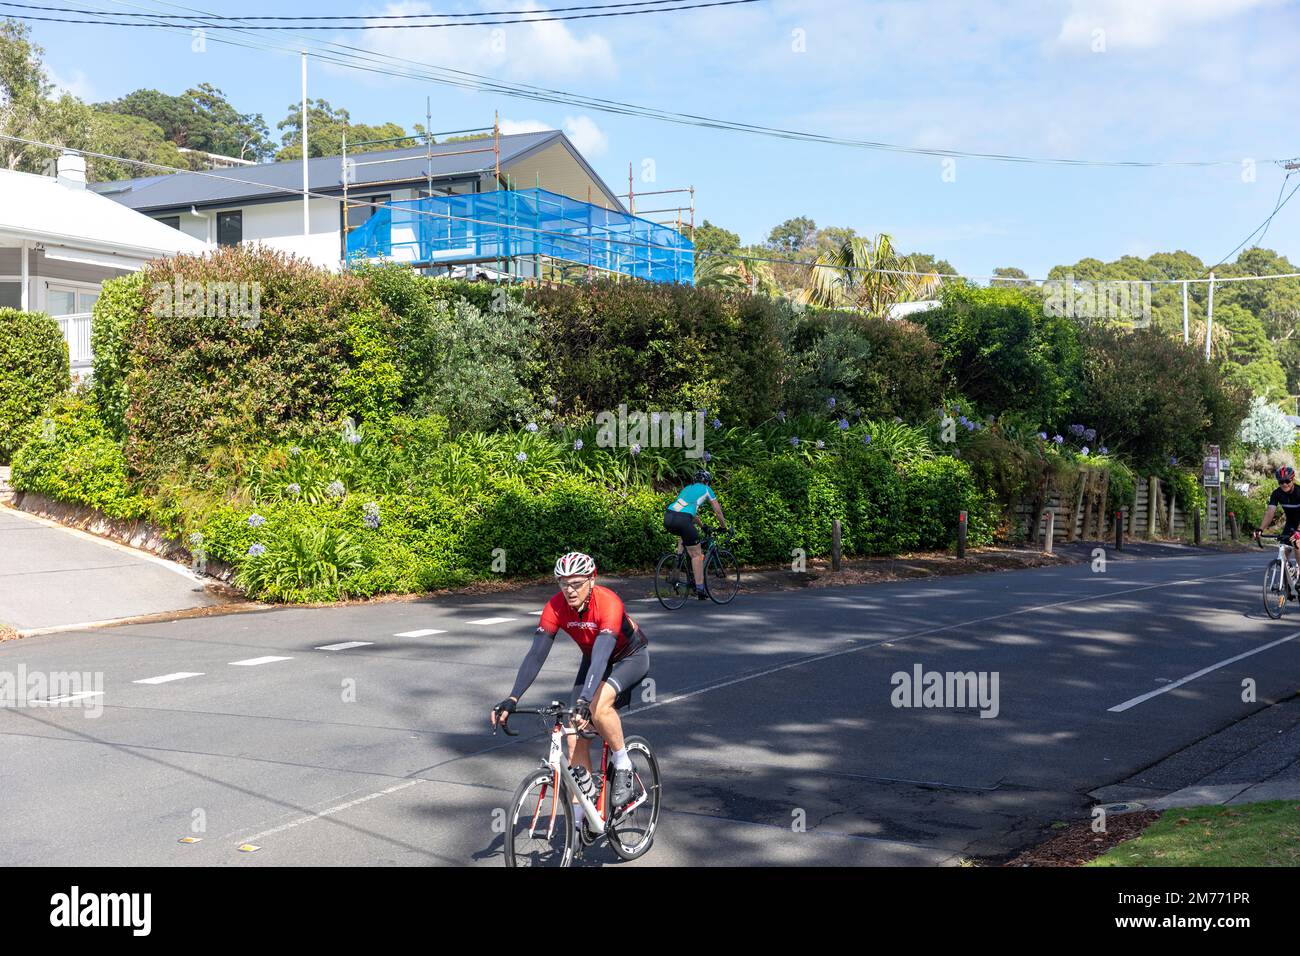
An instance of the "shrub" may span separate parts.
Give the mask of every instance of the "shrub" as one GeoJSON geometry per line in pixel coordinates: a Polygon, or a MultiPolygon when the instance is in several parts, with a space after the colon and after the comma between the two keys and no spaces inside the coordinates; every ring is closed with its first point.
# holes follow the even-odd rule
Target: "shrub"
{"type": "Polygon", "coordinates": [[[946,283],[942,289],[942,307],[918,314],[918,320],[938,346],[944,370],[954,387],[981,408],[999,416],[1008,411],[1022,412],[1043,423],[1059,421],[1078,398],[1081,354],[1077,329],[1069,319],[1045,314],[1041,300],[1022,290],[1004,287],[979,288],[962,283],[946,283]]]}
{"type": "Polygon", "coordinates": [[[25,433],[50,400],[68,390],[71,384],[67,346],[56,321],[43,313],[24,312],[0,307],[0,463],[7,463],[22,441],[25,433]]]}
{"type": "Polygon", "coordinates": [[[260,247],[229,247],[200,258],[185,256],[153,261],[144,272],[145,310],[133,316],[130,333],[130,368],[127,375],[127,458],[133,470],[154,480],[169,471],[182,470],[222,446],[241,448],[292,434],[334,427],[345,415],[381,417],[396,406],[395,386],[399,379],[385,335],[392,323],[386,309],[367,294],[363,280],[353,275],[331,275],[293,257],[260,247]],[[196,308],[192,289],[213,290],[215,282],[244,284],[259,291],[256,319],[220,313],[226,309],[196,308]],[[179,281],[184,294],[179,302],[171,292],[179,281]]]}
{"type": "Polygon", "coordinates": [[[90,506],[111,517],[129,519],[144,517],[148,510],[148,502],[134,493],[128,485],[126,463],[121,446],[110,434],[91,403],[80,395],[69,393],[55,399],[44,416],[49,426],[29,429],[29,439],[14,456],[11,480],[14,489],[39,493],[53,500],[90,506]]]}
{"type": "Polygon", "coordinates": [[[1124,332],[1094,326],[1085,336],[1084,397],[1075,413],[1098,429],[1100,443],[1131,456],[1141,469],[1166,466],[1170,458],[1198,461],[1204,444],[1229,445],[1245,413],[1248,395],[1227,383],[1217,367],[1205,361],[1197,348],[1153,329],[1124,332]]]}
{"type": "Polygon", "coordinates": [[[429,314],[430,343],[427,348],[426,366],[420,370],[423,380],[411,387],[415,390],[413,405],[417,414],[436,414],[444,417],[455,430],[488,430],[506,425],[520,425],[536,415],[531,395],[523,380],[536,355],[536,323],[530,309],[508,299],[500,311],[482,311],[468,301],[451,302],[435,301],[429,314]]]}
{"type": "Polygon", "coordinates": [[[1239,439],[1248,449],[1268,451],[1288,448],[1296,442],[1296,431],[1281,410],[1267,401],[1263,396],[1256,396],[1251,400],[1250,409],[1240,426],[1238,434],[1239,439]]]}
{"type": "Polygon", "coordinates": [[[125,419],[128,402],[126,379],[129,368],[129,336],[133,320],[145,311],[145,273],[138,272],[103,282],[100,293],[93,308],[91,337],[94,360],[94,373],[92,379],[92,393],[101,417],[109,432],[120,440],[125,438],[125,419]]]}

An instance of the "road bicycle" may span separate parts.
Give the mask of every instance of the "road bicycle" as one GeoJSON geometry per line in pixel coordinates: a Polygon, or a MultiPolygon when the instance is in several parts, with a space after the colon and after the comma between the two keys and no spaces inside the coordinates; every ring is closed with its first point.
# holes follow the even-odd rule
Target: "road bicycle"
{"type": "MultiPolygon", "coordinates": [[[[563,738],[577,734],[590,739],[599,735],[565,727],[575,713],[560,701],[552,701],[549,706],[538,709],[515,709],[514,714],[535,714],[551,725],[549,756],[523,780],[514,794],[506,821],[505,858],[506,866],[571,866],[576,853],[605,837],[616,854],[623,860],[636,860],[651,848],[661,808],[661,785],[657,759],[645,737],[626,736],[624,745],[633,764],[634,800],[622,807],[610,808],[608,797],[612,790],[613,767],[609,764],[609,744],[604,741],[597,784],[602,783],[593,800],[583,793],[571,770],[563,738]],[[582,828],[575,827],[575,801],[585,809],[582,828]]],[[[519,736],[502,722],[499,727],[509,736],[519,736]]]]}
{"type": "MultiPolygon", "coordinates": [[[[1270,561],[1265,573],[1263,589],[1263,599],[1266,612],[1270,618],[1277,620],[1282,617],[1288,600],[1295,601],[1300,597],[1300,572],[1293,557],[1294,550],[1291,545],[1279,540],[1277,557],[1270,561]]],[[[1253,536],[1258,546],[1263,549],[1262,530],[1254,530],[1253,536]]]]}
{"type": "MultiPolygon", "coordinates": [[[[707,594],[716,604],[724,605],[731,602],[739,591],[740,565],[730,550],[719,546],[718,538],[728,532],[715,535],[706,527],[703,531],[701,546],[704,552],[704,587],[707,594]]],[[[661,556],[656,568],[655,581],[656,597],[667,610],[680,609],[695,592],[693,564],[683,545],[680,551],[670,551],[661,556]]]]}

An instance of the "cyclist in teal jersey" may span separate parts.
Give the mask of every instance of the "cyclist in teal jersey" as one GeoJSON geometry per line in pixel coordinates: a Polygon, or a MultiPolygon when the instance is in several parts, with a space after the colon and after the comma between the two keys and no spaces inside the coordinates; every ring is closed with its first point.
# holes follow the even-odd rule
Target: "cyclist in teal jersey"
{"type": "Polygon", "coordinates": [[[723,531],[728,527],[718,498],[710,486],[711,476],[707,470],[700,470],[694,477],[696,482],[682,489],[665,511],[664,526],[667,531],[678,536],[691,558],[697,596],[701,600],[707,599],[703,581],[703,557],[697,525],[701,525],[696,511],[700,505],[706,501],[710,503],[723,531]]]}

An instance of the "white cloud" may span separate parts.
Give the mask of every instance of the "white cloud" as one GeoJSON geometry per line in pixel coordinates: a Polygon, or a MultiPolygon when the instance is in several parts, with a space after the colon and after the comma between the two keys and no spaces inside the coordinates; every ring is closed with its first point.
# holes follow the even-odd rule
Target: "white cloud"
{"type": "Polygon", "coordinates": [[[1063,22],[1055,42],[1058,47],[1083,52],[1092,50],[1095,37],[1103,39],[1106,51],[1115,48],[1149,48],[1159,45],[1171,34],[1182,28],[1234,17],[1250,9],[1270,4],[1275,0],[1146,0],[1136,3],[1131,0],[1073,0],[1072,9],[1063,22]]]}
{"type": "Polygon", "coordinates": [[[67,93],[87,103],[98,101],[94,88],[85,73],[79,69],[74,69],[70,77],[63,77],[46,63],[45,70],[48,78],[54,86],[54,92],[56,96],[67,93]]]}
{"type": "MultiPolygon", "coordinates": [[[[576,117],[566,116],[563,121],[562,129],[578,151],[586,158],[590,159],[604,154],[608,147],[608,140],[606,135],[590,117],[584,115],[576,117]]],[[[503,119],[500,124],[502,134],[512,134],[545,131],[555,129],[555,125],[536,120],[515,120],[503,119]]]]}
{"type": "MultiPolygon", "coordinates": [[[[618,73],[609,41],[596,32],[577,34],[565,22],[526,22],[513,25],[367,31],[363,43],[368,52],[408,60],[397,67],[414,70],[432,68],[461,71],[514,81],[544,80],[607,80],[618,73]]],[[[434,14],[434,6],[421,0],[403,0],[387,4],[379,13],[386,15],[434,14]]],[[[461,4],[461,12],[485,11],[496,5],[490,0],[481,0],[473,4],[461,4]]],[[[529,0],[518,8],[537,11],[535,0],[529,0]]],[[[439,3],[437,12],[446,12],[449,6],[439,3]]]]}

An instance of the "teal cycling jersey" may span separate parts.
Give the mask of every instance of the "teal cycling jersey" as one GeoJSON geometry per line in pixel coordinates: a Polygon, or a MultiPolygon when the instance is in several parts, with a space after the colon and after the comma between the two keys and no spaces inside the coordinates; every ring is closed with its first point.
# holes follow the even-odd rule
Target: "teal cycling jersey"
{"type": "Polygon", "coordinates": [[[669,511],[695,515],[698,507],[706,501],[717,500],[715,494],[709,486],[701,483],[694,483],[683,489],[672,503],[668,507],[669,511]]]}

